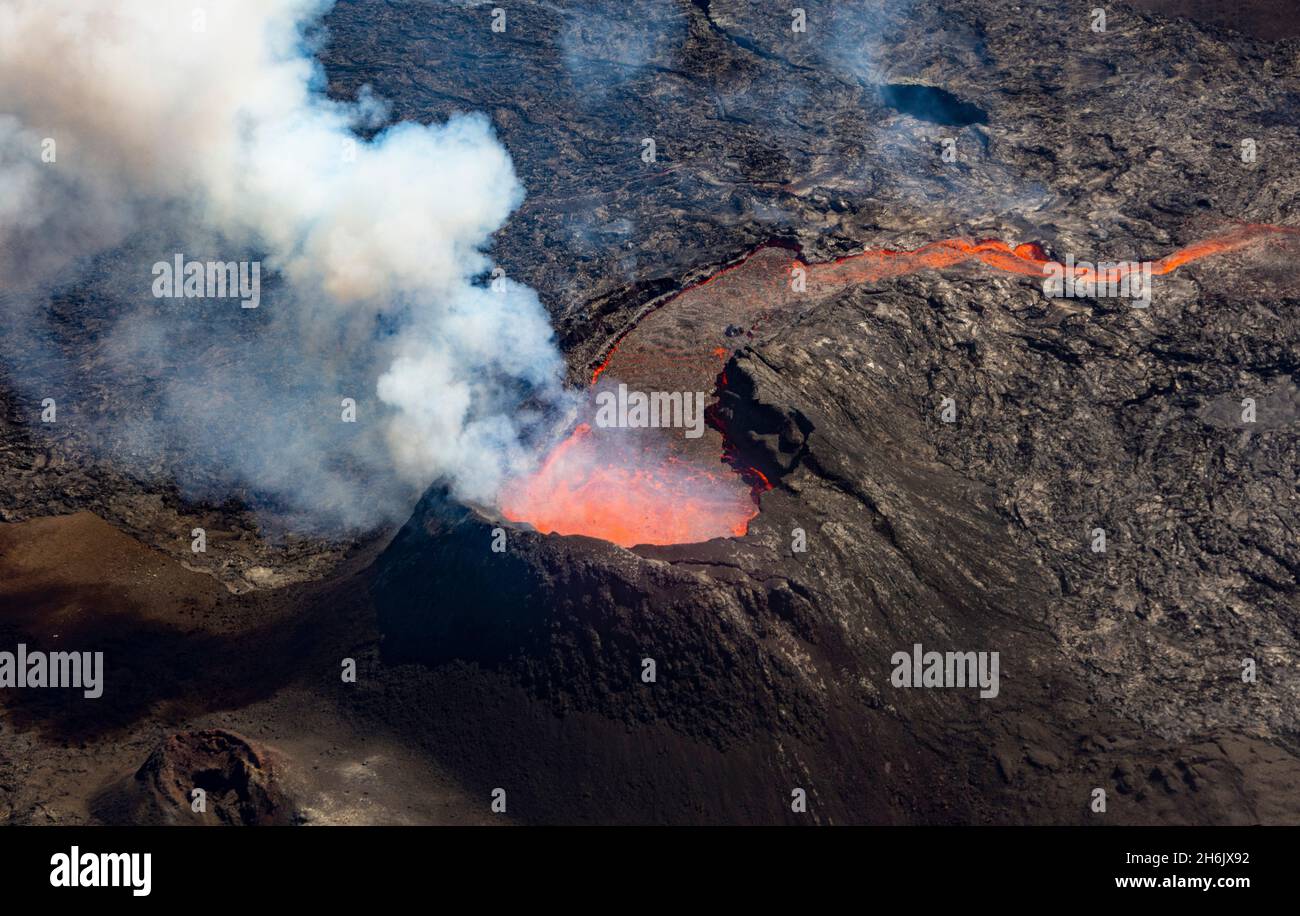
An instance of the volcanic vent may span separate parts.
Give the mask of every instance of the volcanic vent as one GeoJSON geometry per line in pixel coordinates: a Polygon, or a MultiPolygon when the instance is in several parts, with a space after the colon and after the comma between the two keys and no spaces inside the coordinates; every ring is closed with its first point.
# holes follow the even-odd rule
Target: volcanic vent
{"type": "Polygon", "coordinates": [[[724,366],[737,347],[768,328],[771,319],[789,311],[789,298],[783,295],[792,253],[778,248],[761,248],[739,263],[648,307],[634,327],[614,343],[592,375],[588,407],[604,392],[610,397],[627,390],[702,396],[709,406],[706,423],[697,437],[675,428],[637,430],[603,428],[585,419],[552,451],[537,474],[508,486],[502,500],[502,513],[513,521],[528,521],[540,531],[595,536],[624,546],[699,542],[717,537],[743,536],[759,508],[759,493],[771,487],[766,475],[743,461],[716,410],[719,392],[728,386],[724,366]]]}

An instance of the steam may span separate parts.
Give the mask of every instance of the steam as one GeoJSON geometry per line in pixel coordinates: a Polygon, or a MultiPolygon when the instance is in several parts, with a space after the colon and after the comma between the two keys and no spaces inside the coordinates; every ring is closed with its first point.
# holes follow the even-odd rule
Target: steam
{"type": "Polygon", "coordinates": [[[12,375],[34,395],[55,391],[84,408],[78,416],[103,448],[150,462],[162,456],[189,491],[211,496],[234,484],[250,487],[317,521],[363,525],[403,513],[412,495],[439,478],[464,500],[492,501],[503,479],[528,463],[527,436],[536,415],[520,408],[556,402],[562,366],[546,313],[532,291],[503,277],[483,282],[494,266],[483,249],[524,197],[508,155],[481,114],[456,115],[443,125],[395,124],[363,139],[384,122],[384,105],[367,94],[350,104],[327,99],[309,28],[332,4],[318,0],[228,0],[199,9],[147,0],[7,0],[0,8],[0,268],[5,318],[17,331],[1,355],[19,367],[12,375]],[[188,259],[261,260],[264,287],[260,310],[241,312],[237,300],[157,300],[150,295],[150,265],[183,252],[188,259]],[[77,285],[114,306],[109,329],[94,340],[94,351],[71,361],[49,344],[51,299],[77,285]],[[98,410],[84,397],[91,383],[118,386],[118,399],[156,394],[157,414],[144,420],[120,409],[98,410]],[[340,405],[347,396],[357,401],[357,424],[341,423],[340,405]],[[42,160],[46,138],[55,142],[55,161],[42,160]],[[104,375],[85,379],[87,364],[104,375]]]}

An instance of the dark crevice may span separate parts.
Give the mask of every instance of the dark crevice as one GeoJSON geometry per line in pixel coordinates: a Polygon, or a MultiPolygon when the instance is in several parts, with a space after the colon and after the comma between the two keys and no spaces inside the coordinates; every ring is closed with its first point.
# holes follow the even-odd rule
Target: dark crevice
{"type": "Polygon", "coordinates": [[[917,84],[885,84],[878,87],[881,100],[888,107],[926,122],[949,126],[963,126],[988,123],[988,116],[984,110],[941,88],[917,84]]]}

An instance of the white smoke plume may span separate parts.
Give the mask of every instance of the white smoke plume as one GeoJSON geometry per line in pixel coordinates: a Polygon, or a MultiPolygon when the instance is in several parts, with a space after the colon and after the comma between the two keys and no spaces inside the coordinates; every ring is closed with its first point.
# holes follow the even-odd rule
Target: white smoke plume
{"type": "MultiPolygon", "coordinates": [[[[179,465],[272,494],[301,511],[361,523],[402,512],[402,500],[440,478],[462,498],[491,502],[503,477],[527,459],[522,403],[557,399],[562,366],[546,313],[531,290],[508,281],[481,283],[492,264],[483,249],[524,196],[508,156],[484,116],[464,113],[441,125],[395,124],[364,140],[384,119],[383,105],[367,95],[350,104],[328,99],[308,30],[332,5],[321,0],[223,0],[201,6],[146,0],[0,0],[0,288],[6,320],[39,341],[51,295],[94,270],[123,308],[97,344],[96,364],[129,381],[132,371],[163,377],[159,424],[122,422],[105,437],[130,440],[129,448],[176,455],[179,465]],[[193,258],[259,259],[273,280],[259,310],[240,314],[239,303],[152,299],[150,265],[178,250],[193,258]],[[340,397],[357,399],[360,422],[345,432],[339,422],[340,397]],[[54,162],[42,159],[45,138],[56,141],[54,162]]],[[[34,386],[64,386],[75,402],[78,371],[53,358],[12,374],[34,386]]]]}

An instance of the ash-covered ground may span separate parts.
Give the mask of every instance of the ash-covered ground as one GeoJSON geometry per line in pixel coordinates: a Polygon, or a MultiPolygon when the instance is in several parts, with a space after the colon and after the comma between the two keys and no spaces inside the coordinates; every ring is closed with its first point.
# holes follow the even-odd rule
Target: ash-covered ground
{"type": "MultiPolygon", "coordinates": [[[[189,820],[186,790],[200,780],[217,800],[208,823],[1295,823],[1299,821],[1300,371],[1292,241],[1202,258],[1157,281],[1149,309],[1118,299],[1047,300],[1037,282],[976,263],[826,290],[734,334],[736,305],[695,298],[672,296],[768,243],[812,262],[959,237],[1038,243],[1056,259],[1153,260],[1242,223],[1296,226],[1294,151],[1300,129],[1300,42],[1290,5],[1257,3],[1231,22],[1201,3],[1107,4],[1105,31],[1094,31],[1090,5],[977,0],[803,4],[807,31],[793,31],[790,10],[751,2],[511,3],[503,31],[492,31],[492,4],[339,2],[321,53],[332,97],[352,98],[368,84],[398,119],[437,123],[462,110],[488,114],[528,194],[492,246],[508,276],[535,289],[553,321],[576,387],[649,315],[707,354],[724,341],[713,436],[771,482],[744,537],[628,550],[597,539],[539,534],[429,488],[404,525],[294,535],[247,490],[200,503],[175,486],[169,458],[28,422],[41,407],[20,381],[21,359],[1,367],[0,642],[102,646],[113,691],[93,707],[61,697],[0,693],[0,815],[18,824],[189,820]],[[895,688],[893,656],[924,649],[999,653],[999,690],[895,688]],[[201,524],[214,546],[194,556],[189,531],[201,524]],[[356,682],[339,680],[343,658],[356,660],[356,682]]],[[[112,301],[90,280],[51,299],[64,351],[94,378],[96,343],[112,301]]],[[[87,385],[98,412],[147,410],[148,385],[87,385]]]]}

